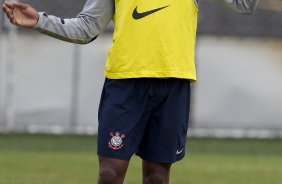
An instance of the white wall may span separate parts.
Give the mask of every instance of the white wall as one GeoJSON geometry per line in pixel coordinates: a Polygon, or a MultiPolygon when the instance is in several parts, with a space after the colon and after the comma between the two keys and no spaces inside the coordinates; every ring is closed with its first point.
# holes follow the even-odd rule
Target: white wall
{"type": "Polygon", "coordinates": [[[282,40],[276,39],[243,39],[223,37],[222,38],[206,37],[200,37],[198,41],[197,57],[198,75],[198,82],[195,87],[194,96],[194,117],[197,127],[238,128],[254,128],[282,129],[282,40]]]}
{"type": "MultiPolygon", "coordinates": [[[[202,36],[198,40],[196,53],[198,73],[198,82],[193,85],[193,104],[191,114],[192,123],[194,128],[243,128],[282,129],[282,41],[275,39],[246,39],[223,37],[219,38],[202,36]]],[[[50,130],[59,132],[64,131],[70,121],[70,114],[72,67],[74,45],[36,34],[32,35],[19,35],[16,45],[16,73],[15,99],[17,130],[27,128],[31,131],[46,131],[50,130]]],[[[103,73],[104,64],[108,49],[111,43],[111,37],[105,34],[92,43],[81,47],[81,77],[79,103],[79,121],[80,125],[77,129],[88,133],[96,132],[97,122],[97,112],[102,85],[104,80],[103,73]]],[[[7,37],[2,34],[0,38],[2,47],[0,47],[1,58],[0,97],[2,93],[0,104],[0,110],[3,116],[4,90],[5,92],[4,64],[8,56],[4,54],[8,42],[7,37]]]]}
{"type": "MultiPolygon", "coordinates": [[[[63,130],[59,125],[63,126],[70,124],[70,115],[72,72],[73,52],[75,48],[74,44],[67,43],[36,34],[34,35],[19,35],[16,45],[16,72],[15,101],[17,126],[20,128],[27,125],[33,129],[38,129],[38,125],[44,129],[53,128],[55,132],[63,130]]],[[[91,126],[89,131],[96,131],[97,119],[97,112],[100,95],[104,79],[103,74],[103,70],[108,48],[111,42],[111,38],[106,36],[102,36],[94,42],[88,45],[80,46],[81,54],[80,62],[81,66],[79,106],[78,122],[84,125],[91,126]]],[[[0,94],[4,95],[5,80],[3,76],[0,88],[0,94]]],[[[8,42],[7,37],[2,35],[1,39],[2,45],[6,46],[8,42]]],[[[1,62],[3,66],[1,73],[5,70],[5,62],[8,56],[4,57],[1,62]]],[[[2,104],[6,100],[2,99],[2,104]]],[[[4,110],[2,105],[2,115],[4,110]]]]}

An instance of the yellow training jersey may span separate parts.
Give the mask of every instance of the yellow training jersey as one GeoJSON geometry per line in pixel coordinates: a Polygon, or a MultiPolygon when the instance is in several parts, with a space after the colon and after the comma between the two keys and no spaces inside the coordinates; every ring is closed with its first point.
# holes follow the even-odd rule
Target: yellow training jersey
{"type": "Polygon", "coordinates": [[[196,38],[197,20],[198,8],[197,10],[196,0],[115,0],[114,30],[112,46],[109,51],[106,63],[105,76],[111,79],[140,78],[144,77],[157,78],[167,78],[169,77],[196,80],[196,75],[194,57],[194,50],[196,38]]]}

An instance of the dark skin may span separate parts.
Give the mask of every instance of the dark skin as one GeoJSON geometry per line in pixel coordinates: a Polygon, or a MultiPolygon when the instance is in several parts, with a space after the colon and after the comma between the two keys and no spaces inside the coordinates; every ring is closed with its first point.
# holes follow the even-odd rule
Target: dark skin
{"type": "Polygon", "coordinates": [[[143,184],[167,184],[169,183],[169,179],[170,173],[171,164],[166,164],[156,163],[150,162],[143,160],[142,164],[143,168],[143,184]]]}
{"type": "MultiPolygon", "coordinates": [[[[125,176],[129,163],[129,161],[127,161],[116,159],[103,157],[99,156],[99,175],[98,184],[122,184],[124,180],[125,176]]],[[[7,17],[11,23],[20,27],[33,28],[37,24],[39,16],[37,11],[28,4],[20,3],[12,3],[4,2],[2,6],[3,11],[5,12],[7,17]]],[[[142,161],[143,173],[143,184],[169,184],[169,177],[171,164],[165,164],[149,162],[144,160],[142,161]]]]}
{"type": "MultiPolygon", "coordinates": [[[[99,166],[100,164],[99,177],[98,184],[122,184],[124,180],[126,172],[128,167],[129,161],[127,161],[116,159],[101,157],[99,157],[99,166]]],[[[166,164],[156,163],[150,162],[143,160],[142,164],[143,170],[143,184],[167,184],[169,183],[169,179],[170,171],[171,164],[166,164]]]]}
{"type": "Polygon", "coordinates": [[[124,180],[125,176],[129,163],[128,161],[121,160],[103,157],[99,157],[99,175],[98,184],[111,184],[115,183],[118,184],[122,184],[124,180]]]}

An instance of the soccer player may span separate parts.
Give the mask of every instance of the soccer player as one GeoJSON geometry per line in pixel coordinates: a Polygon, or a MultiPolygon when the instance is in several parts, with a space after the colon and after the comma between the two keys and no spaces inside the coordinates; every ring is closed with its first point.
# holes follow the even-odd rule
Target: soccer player
{"type": "MultiPolygon", "coordinates": [[[[20,3],[3,3],[3,9],[12,23],[22,27],[32,28],[44,34],[66,41],[79,44],[86,44],[94,40],[113,18],[114,22],[113,42],[108,54],[105,70],[105,80],[99,110],[98,145],[99,167],[99,184],[119,184],[123,182],[131,156],[136,153],[143,161],[143,184],[169,184],[169,175],[171,164],[183,158],[185,154],[185,146],[188,126],[190,97],[190,82],[197,80],[194,61],[194,48],[196,37],[198,6],[198,0],[88,0],[83,9],[76,18],[64,19],[49,15],[43,12],[38,12],[29,5],[20,3]]],[[[250,14],[254,12],[258,0],[217,0],[244,14],[250,14]]]]}

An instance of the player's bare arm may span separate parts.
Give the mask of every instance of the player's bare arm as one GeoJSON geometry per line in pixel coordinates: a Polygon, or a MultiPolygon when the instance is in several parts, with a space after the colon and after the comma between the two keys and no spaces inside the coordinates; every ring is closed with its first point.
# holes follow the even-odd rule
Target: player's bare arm
{"type": "Polygon", "coordinates": [[[73,43],[81,44],[85,44],[90,42],[94,40],[105,28],[108,23],[112,20],[114,12],[114,0],[88,0],[85,5],[83,9],[75,18],[65,19],[60,18],[43,12],[38,12],[28,4],[18,3],[10,3],[4,2],[2,6],[8,17],[13,24],[23,27],[32,28],[42,33],[55,38],[65,41],[73,43]]]}

